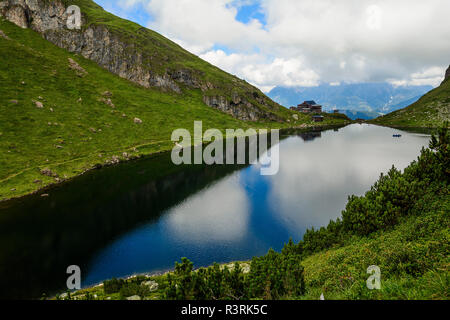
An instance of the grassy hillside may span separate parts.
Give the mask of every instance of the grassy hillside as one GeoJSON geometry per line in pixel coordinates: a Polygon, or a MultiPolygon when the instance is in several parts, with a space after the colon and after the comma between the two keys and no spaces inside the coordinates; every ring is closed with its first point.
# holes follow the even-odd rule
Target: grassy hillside
{"type": "MultiPolygon", "coordinates": [[[[70,53],[55,46],[30,29],[22,29],[0,18],[0,95],[0,200],[23,195],[79,174],[94,167],[108,163],[171,149],[173,145],[170,141],[172,130],[182,127],[192,130],[194,120],[204,120],[204,128],[250,128],[296,126],[305,123],[312,124],[309,117],[299,115],[299,120],[295,122],[289,110],[290,122],[262,123],[246,123],[205,105],[200,90],[187,90],[182,94],[164,92],[158,89],[146,89],[112,74],[91,61],[70,53]],[[74,60],[77,64],[70,63],[69,58],[74,60]],[[143,121],[135,124],[135,118],[143,121]]],[[[342,119],[329,116],[323,124],[342,123],[342,119]]]]}
{"type": "MultiPolygon", "coordinates": [[[[291,112],[269,99],[258,89],[238,78],[225,72],[185,50],[175,43],[155,32],[130,21],[118,17],[105,11],[91,0],[57,0],[67,6],[76,5],[80,7],[83,19],[82,30],[77,33],[82,33],[88,29],[99,30],[104,27],[109,33],[107,40],[112,42],[116,36],[120,41],[119,56],[113,58],[116,69],[125,59],[130,68],[137,70],[139,68],[145,71],[150,71],[152,75],[157,75],[163,77],[176,78],[181,81],[184,76],[188,78],[187,82],[192,85],[176,83],[183,91],[187,91],[193,86],[202,87],[203,95],[207,97],[223,97],[228,101],[232,101],[234,96],[238,96],[250,103],[258,109],[278,119],[290,118],[291,112]],[[134,61],[130,61],[130,54],[135,61],[139,55],[142,61],[137,68],[134,61]]],[[[43,32],[48,39],[63,38],[56,41],[60,46],[73,48],[77,46],[64,38],[68,35],[62,31],[55,32],[43,32]]],[[[52,1],[46,0],[39,0],[40,3],[47,3],[52,1]]],[[[247,108],[245,102],[240,108],[247,108]]],[[[107,68],[113,68],[110,62],[107,68]]],[[[73,30],[70,34],[74,34],[73,30]]]]}
{"type": "Polygon", "coordinates": [[[442,82],[442,85],[426,94],[416,102],[409,107],[393,112],[386,115],[370,121],[371,123],[395,127],[417,127],[415,128],[425,127],[434,128],[442,126],[443,123],[450,120],[450,78],[442,82]]]}
{"type": "Polygon", "coordinates": [[[432,138],[428,149],[423,149],[419,158],[402,172],[394,168],[380,178],[364,196],[351,196],[340,220],[331,221],[327,227],[308,230],[300,243],[295,244],[291,241],[285,245],[281,253],[270,251],[266,256],[253,258],[251,262],[240,262],[226,266],[217,265],[193,271],[193,264],[184,258],[181,263],[176,263],[174,272],[158,276],[138,276],[130,279],[105,281],[103,285],[73,293],[61,298],[68,299],[123,299],[135,295],[149,299],[233,299],[307,299],[318,300],[322,293],[326,299],[430,299],[448,300],[450,283],[449,261],[450,237],[450,195],[448,185],[450,181],[450,135],[448,129],[441,129],[438,137],[432,138]],[[379,266],[381,273],[381,286],[379,290],[370,290],[367,286],[368,266],[379,266]]]}

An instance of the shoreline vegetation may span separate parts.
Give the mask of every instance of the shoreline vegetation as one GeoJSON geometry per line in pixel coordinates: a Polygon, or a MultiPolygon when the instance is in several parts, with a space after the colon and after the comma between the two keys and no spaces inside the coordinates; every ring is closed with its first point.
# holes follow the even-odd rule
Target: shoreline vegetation
{"type": "Polygon", "coordinates": [[[328,299],[431,299],[448,300],[450,279],[448,252],[450,248],[450,194],[448,186],[450,179],[450,135],[447,122],[437,135],[433,135],[428,148],[423,148],[419,157],[402,172],[393,167],[387,174],[381,174],[380,178],[364,196],[351,196],[341,218],[330,222],[327,227],[307,230],[302,241],[296,244],[291,239],[279,253],[271,250],[263,257],[255,257],[250,261],[211,266],[194,270],[192,262],[185,258],[175,264],[174,270],[161,275],[140,275],[127,278],[107,280],[100,285],[53,297],[58,300],[117,300],[168,299],[195,300],[284,299],[307,299],[318,300],[322,293],[328,299]],[[367,267],[377,265],[381,271],[381,290],[369,290],[365,284],[368,278],[367,267]]]}

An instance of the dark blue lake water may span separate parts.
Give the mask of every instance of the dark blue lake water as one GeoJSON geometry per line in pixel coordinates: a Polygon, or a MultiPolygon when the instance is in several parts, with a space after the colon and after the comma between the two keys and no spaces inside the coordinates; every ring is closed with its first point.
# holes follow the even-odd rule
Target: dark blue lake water
{"type": "Polygon", "coordinates": [[[82,266],[83,286],[95,284],[107,279],[141,273],[161,272],[171,268],[183,256],[193,261],[196,267],[237,260],[246,260],[256,255],[263,255],[271,248],[278,250],[291,238],[299,242],[307,228],[323,226],[340,216],[350,194],[362,195],[377,179],[381,172],[386,172],[393,166],[403,169],[419,155],[420,149],[428,144],[429,135],[412,133],[376,126],[355,124],[336,130],[294,133],[284,137],[280,143],[280,169],[278,175],[261,177],[259,166],[195,166],[174,167],[167,155],[151,159],[141,160],[94,172],[52,190],[49,199],[33,196],[1,206],[0,243],[9,243],[7,254],[2,255],[1,278],[11,275],[5,284],[19,283],[15,293],[19,297],[24,291],[36,295],[40,292],[65,288],[66,266],[74,264],[82,266]],[[402,138],[393,138],[396,133],[402,134],[402,138]]]}

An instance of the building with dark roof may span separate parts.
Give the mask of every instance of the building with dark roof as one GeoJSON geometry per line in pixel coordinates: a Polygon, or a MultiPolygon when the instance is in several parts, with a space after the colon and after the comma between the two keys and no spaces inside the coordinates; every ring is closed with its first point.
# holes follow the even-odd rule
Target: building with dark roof
{"type": "Polygon", "coordinates": [[[312,118],[313,121],[316,122],[322,122],[324,121],[324,117],[320,115],[313,115],[312,118]]]}

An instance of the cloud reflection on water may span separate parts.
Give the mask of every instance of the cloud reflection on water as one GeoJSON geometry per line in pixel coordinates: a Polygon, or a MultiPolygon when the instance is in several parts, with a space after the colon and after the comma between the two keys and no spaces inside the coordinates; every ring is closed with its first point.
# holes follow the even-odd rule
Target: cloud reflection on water
{"type": "Polygon", "coordinates": [[[167,223],[168,231],[174,236],[188,242],[210,242],[225,241],[227,242],[240,241],[246,234],[249,217],[249,200],[245,191],[239,182],[239,172],[221,181],[207,189],[187,199],[182,203],[168,212],[167,223]]]}
{"type": "Polygon", "coordinates": [[[322,134],[322,138],[315,139],[313,143],[307,142],[299,144],[300,137],[291,137],[281,145],[281,165],[278,175],[269,177],[271,188],[269,197],[274,216],[292,231],[304,230],[312,226],[322,226],[327,224],[329,220],[337,218],[345,207],[348,195],[354,194],[361,195],[365,193],[382,172],[386,172],[394,165],[400,169],[404,169],[419,153],[421,146],[426,146],[429,137],[413,134],[406,134],[400,139],[394,139],[392,135],[396,130],[366,125],[351,125],[337,132],[328,131],[322,134]]]}

